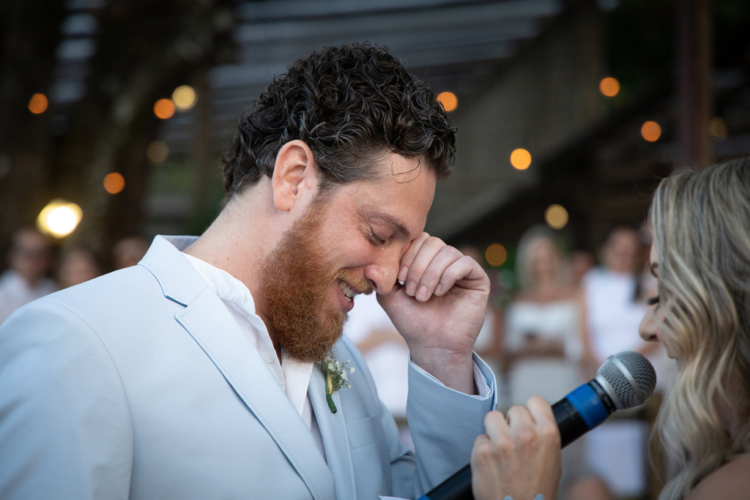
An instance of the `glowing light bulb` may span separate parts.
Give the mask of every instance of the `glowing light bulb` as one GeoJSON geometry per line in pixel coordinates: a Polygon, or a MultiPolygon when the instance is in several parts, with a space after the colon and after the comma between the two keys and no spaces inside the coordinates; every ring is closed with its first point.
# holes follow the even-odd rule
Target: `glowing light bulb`
{"type": "Polygon", "coordinates": [[[641,134],[644,139],[649,142],[654,142],[658,140],[662,134],[662,130],[659,124],[653,121],[646,121],[641,128],[641,134]]]}
{"type": "Polygon", "coordinates": [[[620,83],[615,78],[611,77],[606,77],[601,80],[599,86],[600,92],[604,95],[608,97],[614,97],[619,93],[620,89],[620,83]]]}
{"type": "Polygon", "coordinates": [[[43,233],[52,235],[58,238],[65,237],[73,232],[82,218],[82,211],[80,207],[74,203],[70,203],[60,199],[56,199],[49,203],[40,213],[37,219],[37,226],[43,233]]]}
{"type": "Polygon", "coordinates": [[[175,106],[178,111],[186,111],[194,107],[197,101],[197,95],[194,89],[188,85],[181,85],[175,89],[172,95],[172,100],[175,106]]]}
{"type": "Polygon", "coordinates": [[[109,174],[104,177],[103,184],[104,188],[107,192],[111,194],[115,194],[119,193],[124,189],[125,185],[125,178],[119,173],[115,172],[109,174]]]}
{"type": "Polygon", "coordinates": [[[446,112],[452,112],[457,108],[458,102],[457,96],[454,93],[447,91],[438,94],[436,100],[442,104],[446,112]]]}
{"type": "Polygon", "coordinates": [[[155,104],[153,109],[155,114],[158,118],[166,120],[172,117],[175,113],[175,106],[171,99],[159,99],[155,104]]]}
{"type": "Polygon", "coordinates": [[[519,170],[523,170],[527,169],[530,165],[532,161],[532,157],[530,153],[526,149],[518,148],[513,151],[510,156],[511,165],[515,168],[519,170]]]}
{"type": "Polygon", "coordinates": [[[506,261],[507,257],[507,252],[504,246],[500,244],[495,243],[488,246],[485,252],[485,258],[488,264],[494,267],[500,266],[506,261]]]}
{"type": "Polygon", "coordinates": [[[545,220],[548,226],[553,229],[563,229],[567,224],[569,219],[569,215],[566,209],[560,205],[556,204],[552,204],[545,210],[545,220]]]}
{"type": "Polygon", "coordinates": [[[34,114],[40,114],[47,110],[48,106],[48,101],[47,97],[43,94],[38,93],[33,95],[29,102],[28,107],[29,111],[34,114]]]}

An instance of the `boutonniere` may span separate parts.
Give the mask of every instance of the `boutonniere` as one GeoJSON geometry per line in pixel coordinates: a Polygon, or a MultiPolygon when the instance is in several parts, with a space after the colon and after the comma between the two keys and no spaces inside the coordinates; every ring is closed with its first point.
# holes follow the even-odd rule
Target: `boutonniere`
{"type": "Polygon", "coordinates": [[[355,368],[346,366],[351,360],[347,360],[343,364],[333,357],[328,357],[321,364],[326,376],[325,387],[326,399],[331,412],[335,414],[337,410],[332,398],[333,392],[343,387],[350,388],[348,381],[348,377],[347,373],[354,373],[355,368]]]}

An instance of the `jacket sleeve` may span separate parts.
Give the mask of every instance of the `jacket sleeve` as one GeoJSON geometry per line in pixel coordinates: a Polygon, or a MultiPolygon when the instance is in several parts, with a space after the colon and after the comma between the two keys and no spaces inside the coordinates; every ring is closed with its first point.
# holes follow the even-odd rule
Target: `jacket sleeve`
{"type": "Polygon", "coordinates": [[[21,308],[0,326],[0,498],[8,500],[53,498],[82,500],[95,499],[128,499],[133,455],[133,433],[126,395],[117,370],[106,348],[90,325],[75,312],[48,297],[21,308]]]}
{"type": "MultiPolygon", "coordinates": [[[[493,371],[474,353],[475,381],[485,389],[483,396],[470,396],[449,388],[409,360],[407,415],[410,431],[417,451],[417,455],[400,442],[398,429],[392,416],[383,403],[379,402],[380,418],[389,455],[391,495],[404,498],[419,498],[470,462],[471,453],[476,437],[484,432],[484,416],[497,406],[496,382],[493,371]]],[[[377,397],[377,390],[362,355],[347,338],[345,343],[366,380],[370,391],[377,397]]]]}
{"type": "Polygon", "coordinates": [[[497,406],[496,382],[493,371],[474,353],[475,379],[483,377],[489,389],[484,396],[471,396],[448,388],[428,373],[410,361],[409,370],[409,388],[407,404],[407,417],[411,434],[416,450],[417,465],[412,478],[398,480],[394,477],[394,495],[410,498],[418,498],[438,485],[470,462],[471,452],[477,436],[484,433],[484,416],[497,406]]]}

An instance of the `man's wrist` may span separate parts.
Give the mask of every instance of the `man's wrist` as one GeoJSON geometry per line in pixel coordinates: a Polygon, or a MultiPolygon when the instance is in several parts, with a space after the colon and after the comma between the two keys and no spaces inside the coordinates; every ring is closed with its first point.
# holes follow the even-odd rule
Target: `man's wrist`
{"type": "Polygon", "coordinates": [[[416,350],[410,352],[412,361],[419,367],[430,374],[447,387],[469,395],[476,395],[474,376],[474,370],[473,351],[466,354],[459,354],[447,352],[439,349],[433,349],[424,351],[416,350]]]}

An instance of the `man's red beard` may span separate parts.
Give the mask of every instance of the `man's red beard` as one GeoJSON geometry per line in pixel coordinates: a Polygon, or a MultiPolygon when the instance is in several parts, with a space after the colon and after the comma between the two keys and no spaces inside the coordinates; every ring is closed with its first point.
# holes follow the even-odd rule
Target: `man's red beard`
{"type": "Polygon", "coordinates": [[[327,357],[342,334],[347,315],[336,306],[332,299],[332,288],[338,285],[337,281],[341,278],[360,289],[370,289],[367,284],[343,271],[336,272],[334,266],[326,259],[318,238],[326,202],[316,201],[302,217],[295,222],[263,264],[262,273],[265,295],[266,313],[271,323],[274,337],[287,354],[301,361],[312,362],[322,361],[327,357]]]}

